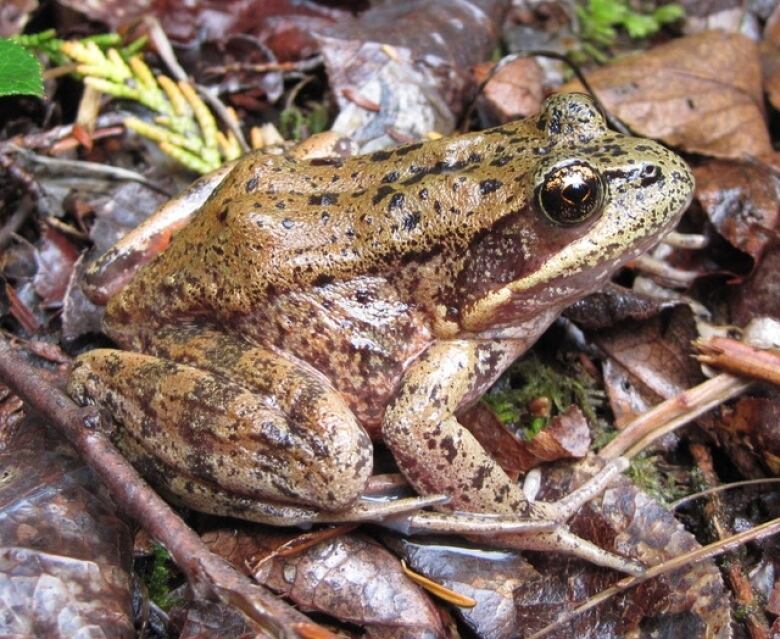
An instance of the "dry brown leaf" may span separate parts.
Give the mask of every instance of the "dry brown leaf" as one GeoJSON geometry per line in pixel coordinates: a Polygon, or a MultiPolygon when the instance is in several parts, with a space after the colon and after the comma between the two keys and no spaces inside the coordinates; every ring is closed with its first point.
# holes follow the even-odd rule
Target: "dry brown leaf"
{"type": "Polygon", "coordinates": [[[760,46],[765,89],[768,94],[769,100],[776,109],[780,109],[780,4],[778,4],[766,23],[763,39],[760,46]]]}
{"type": "MultiPolygon", "coordinates": [[[[711,31],[678,39],[648,51],[628,56],[587,74],[588,79],[607,109],[638,133],[684,150],[722,158],[741,158],[768,153],[772,151],[764,113],[760,63],[757,45],[745,36],[717,31],[711,31]]],[[[577,82],[569,82],[560,91],[583,91],[582,86],[577,82]]]]}
{"type": "Polygon", "coordinates": [[[689,307],[683,306],[674,309],[668,322],[659,317],[643,322],[630,322],[599,332],[593,340],[608,357],[604,364],[605,385],[615,417],[616,426],[620,428],[661,400],[670,398],[699,382],[702,376],[697,363],[690,356],[690,341],[697,337],[689,307]]]}
{"type": "Polygon", "coordinates": [[[780,216],[780,176],[774,167],[778,165],[778,154],[762,157],[768,164],[762,161],[729,161],[713,160],[696,167],[694,171],[696,182],[696,197],[719,233],[737,248],[747,253],[755,260],[759,260],[765,248],[774,238],[773,232],[780,216]]]}
{"type": "MultiPolygon", "coordinates": [[[[544,97],[543,84],[543,70],[534,58],[518,58],[501,67],[490,79],[484,87],[477,101],[477,107],[482,123],[486,126],[494,126],[515,119],[527,117],[539,112],[544,97]]],[[[486,80],[495,67],[495,63],[485,62],[473,68],[475,83],[479,85],[486,80]]]]}

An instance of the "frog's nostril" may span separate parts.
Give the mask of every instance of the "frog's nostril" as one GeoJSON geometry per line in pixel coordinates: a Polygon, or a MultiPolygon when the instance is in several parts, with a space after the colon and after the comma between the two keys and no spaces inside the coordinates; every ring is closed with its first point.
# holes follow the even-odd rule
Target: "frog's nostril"
{"type": "Polygon", "coordinates": [[[640,172],[641,185],[644,187],[648,186],[658,181],[663,175],[663,174],[659,166],[651,164],[645,164],[640,172]]]}

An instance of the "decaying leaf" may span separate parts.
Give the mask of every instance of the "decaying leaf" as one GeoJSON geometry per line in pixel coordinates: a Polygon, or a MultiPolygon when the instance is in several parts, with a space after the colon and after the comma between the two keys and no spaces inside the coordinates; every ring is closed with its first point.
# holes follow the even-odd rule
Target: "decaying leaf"
{"type": "Polygon", "coordinates": [[[733,289],[730,308],[732,321],[739,325],[745,325],[752,317],[769,316],[780,320],[780,247],[774,246],[766,251],[761,261],[747,280],[733,289]]]}
{"type": "Polygon", "coordinates": [[[780,216],[780,175],[777,170],[780,165],[780,155],[772,154],[761,159],[746,161],[732,161],[712,160],[696,167],[694,171],[697,186],[696,197],[718,231],[735,247],[749,254],[754,260],[758,260],[766,247],[774,238],[774,231],[780,216]]]}
{"type": "Polygon", "coordinates": [[[582,412],[576,405],[572,405],[562,413],[551,418],[549,423],[529,441],[522,441],[513,436],[499,420],[487,405],[480,403],[459,415],[459,421],[467,427],[510,476],[516,478],[521,474],[545,462],[584,457],[589,450],[591,440],[588,423],[582,412]]]}
{"type": "Polygon", "coordinates": [[[36,250],[37,271],[33,280],[33,285],[42,302],[45,307],[57,307],[61,306],[78,254],[72,243],[63,235],[50,226],[47,225],[44,229],[36,250]]]}
{"type": "Polygon", "coordinates": [[[605,385],[615,417],[615,425],[620,428],[663,399],[667,399],[698,383],[702,377],[698,364],[690,356],[690,342],[698,336],[688,307],[682,306],[673,310],[668,320],[660,316],[643,322],[631,321],[596,334],[593,340],[607,356],[604,367],[605,385]]]}
{"type": "Polygon", "coordinates": [[[465,1],[453,4],[447,0],[404,0],[400,2],[383,3],[361,14],[353,20],[342,20],[317,32],[331,85],[341,111],[332,129],[350,136],[361,145],[361,150],[365,152],[412,139],[421,139],[430,132],[445,134],[451,132],[472,84],[468,66],[485,60],[496,46],[501,18],[507,4],[504,0],[465,1]],[[358,91],[363,100],[380,105],[379,112],[366,108],[350,96],[352,91],[358,91]]]}
{"type": "MultiPolygon", "coordinates": [[[[712,561],[687,567],[671,575],[650,581],[576,618],[568,625],[550,636],[559,639],[575,637],[623,638],[629,636],[706,637],[722,639],[731,638],[731,614],[729,600],[720,573],[712,561]]],[[[698,547],[696,540],[670,513],[629,483],[627,479],[622,479],[585,507],[569,523],[573,532],[618,553],[628,553],[647,564],[654,564],[698,547]]],[[[563,560],[548,553],[529,553],[528,557],[540,576],[526,581],[514,592],[519,624],[527,634],[548,624],[563,610],[580,603],[615,582],[620,576],[576,560],[563,560]]],[[[569,469],[559,467],[558,471],[545,474],[544,499],[554,499],[570,490],[572,475],[569,469]]]]}
{"type": "MultiPolygon", "coordinates": [[[[742,35],[717,31],[711,31],[674,40],[645,52],[627,56],[587,74],[587,78],[607,108],[636,132],[690,152],[722,158],[742,158],[770,153],[772,149],[765,120],[760,62],[756,44],[742,35]]],[[[560,91],[583,90],[579,83],[571,82],[561,87],[560,91]]]]}
{"type": "Polygon", "coordinates": [[[767,21],[760,47],[765,88],[771,103],[776,109],[780,109],[780,5],[776,5],[775,9],[767,21]]]}
{"type": "Polygon", "coordinates": [[[0,484],[0,617],[0,633],[4,636],[72,639],[81,636],[127,638],[134,637],[129,574],[132,546],[128,528],[117,516],[112,505],[89,470],[55,439],[49,439],[41,422],[29,417],[19,430],[19,434],[0,454],[0,466],[3,470],[3,480],[0,484]]]}
{"type": "Polygon", "coordinates": [[[268,635],[255,625],[244,615],[235,609],[225,604],[206,601],[193,601],[186,604],[181,604],[174,607],[170,615],[172,623],[179,629],[178,639],[267,639],[268,635]]]}
{"type": "Polygon", "coordinates": [[[302,609],[324,612],[344,621],[364,626],[369,636],[400,639],[406,637],[444,637],[444,631],[440,617],[427,595],[404,575],[397,559],[376,542],[362,535],[345,535],[316,544],[295,555],[273,555],[273,549],[290,540],[290,535],[277,532],[250,533],[219,531],[205,535],[204,540],[214,550],[245,570],[249,567],[255,579],[288,598],[302,609]]]}

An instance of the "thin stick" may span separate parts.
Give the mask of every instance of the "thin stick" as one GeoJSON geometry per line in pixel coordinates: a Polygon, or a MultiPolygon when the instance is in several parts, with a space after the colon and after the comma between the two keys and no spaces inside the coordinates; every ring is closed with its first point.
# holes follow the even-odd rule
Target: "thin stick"
{"type": "Polygon", "coordinates": [[[718,375],[663,402],[635,419],[598,453],[603,459],[611,459],[623,455],[631,457],[651,442],[665,434],[689,422],[718,405],[742,393],[753,383],[724,373],[718,375]]]}
{"type": "Polygon", "coordinates": [[[780,478],[763,478],[759,479],[755,479],[738,481],[711,487],[685,496],[670,503],[668,508],[675,510],[688,503],[702,497],[707,496],[735,488],[780,483],[780,478]]]}

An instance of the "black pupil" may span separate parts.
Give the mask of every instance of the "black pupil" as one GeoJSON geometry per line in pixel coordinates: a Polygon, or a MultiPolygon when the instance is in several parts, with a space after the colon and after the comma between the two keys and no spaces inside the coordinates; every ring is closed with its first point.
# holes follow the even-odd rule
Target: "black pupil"
{"type": "Polygon", "coordinates": [[[538,201],[547,217],[553,222],[564,225],[580,223],[602,208],[603,189],[601,181],[595,170],[583,163],[566,165],[554,171],[547,175],[538,195],[538,201]]]}
{"type": "Polygon", "coordinates": [[[563,188],[562,195],[564,200],[568,203],[575,206],[581,206],[586,203],[591,194],[591,186],[587,183],[577,176],[574,181],[563,188]]]}

